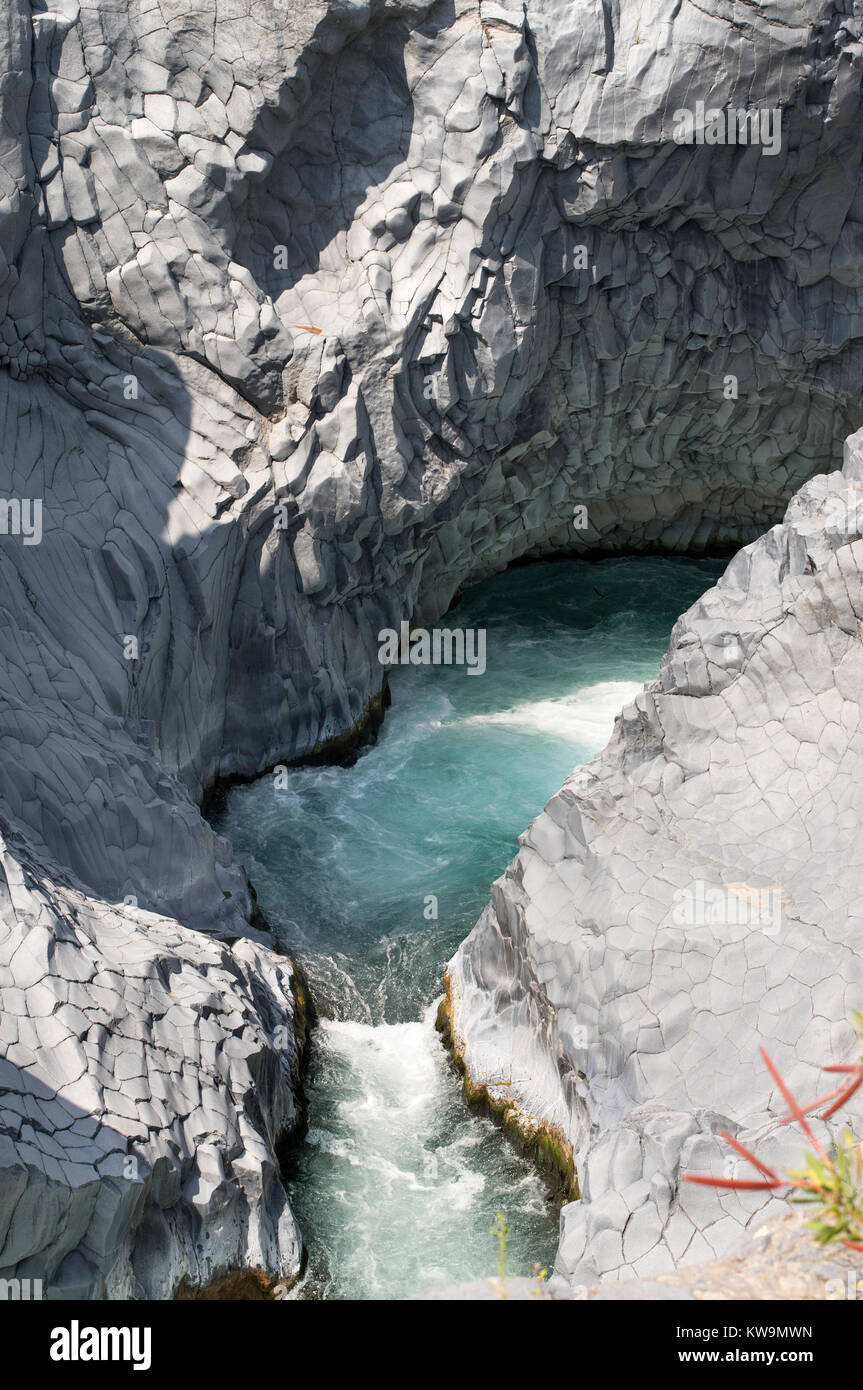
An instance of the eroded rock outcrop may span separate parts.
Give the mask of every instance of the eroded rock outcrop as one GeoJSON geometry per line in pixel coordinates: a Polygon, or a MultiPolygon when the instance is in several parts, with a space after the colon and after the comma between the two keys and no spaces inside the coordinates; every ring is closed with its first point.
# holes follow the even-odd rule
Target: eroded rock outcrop
{"type": "MultiPolygon", "coordinates": [[[[526,554],[650,545],[678,551],[749,540],[774,521],[797,484],[835,460],[842,437],[861,420],[860,25],[819,0],[784,11],[661,1],[646,22],[636,2],[294,3],[290,0],[131,0],[124,4],[8,0],[1,17],[0,391],[4,533],[0,537],[0,807],[7,881],[28,869],[39,906],[11,909],[4,981],[17,990],[18,934],[38,918],[63,951],[44,950],[45,976],[63,1014],[69,1065],[43,1084],[79,1087],[83,1054],[96,1125],[112,1129],[101,1073],[116,1077],[108,1025],[63,995],[71,925],[81,913],[93,971],[117,965],[113,1013],[131,990],[112,945],[118,919],[145,960],[161,953],[200,990],[183,1046],[208,1033],[208,982],[235,971],[238,1004],[216,1025],[225,1059],[238,1037],[279,1080],[265,1104],[226,1061],[207,1077],[233,1114],[215,1143],[230,1212],[253,1206],[240,1155],[256,1152],[256,1181],[267,1193],[298,1060],[284,959],[270,953],[244,874],[195,805],[212,781],[312,753],[367,722],[382,698],[375,634],[405,618],[434,621],[460,585],[526,554]],[[697,100],[782,110],[782,150],[675,145],[669,118],[697,100]],[[39,543],[15,524],[39,502],[39,543]],[[586,529],[572,530],[574,505],[587,505],[586,529]]],[[[206,1264],[193,1210],[214,1221],[218,1202],[177,1206],[171,1185],[141,1197],[114,1174],[118,1213],[109,1238],[79,1226],[84,1208],[59,1172],[50,1110],[22,1142],[14,1104],[0,1187],[52,1190],[34,1247],[0,1246],[0,1275],[80,1256],[92,1289],[130,1287],[136,1223],[179,1220],[141,1290],[256,1257],[279,1276],[296,1265],[296,1236],[278,1201],[260,1203],[260,1237],[220,1237],[220,1257],[206,1264]]],[[[215,1160],[177,1151],[180,1092],[159,1113],[142,1090],[133,1139],[207,1191],[215,1160]]],[[[159,1072],[163,987],[149,974],[128,1003],[150,1020],[143,1055],[159,1072]]],[[[38,1014],[7,1047],[12,1067],[43,1080],[38,1014]]]]}
{"type": "Polygon", "coordinates": [[[7,1277],[37,1281],[48,1298],[170,1298],[182,1279],[200,1285],[225,1268],[251,1267],[294,1279],[300,1266],[300,1241],[274,1159],[276,1141],[295,1127],[296,1068],[295,1031],[301,1031],[302,998],[290,962],[249,940],[228,946],[159,915],[98,902],[13,840],[1,841],[0,937],[3,1014],[0,1020],[0,1238],[7,1277]]]}
{"type": "MultiPolygon", "coordinates": [[[[683,1171],[750,1178],[753,1172],[715,1137],[724,1128],[775,1166],[799,1166],[803,1137],[782,1122],[788,1108],[757,1056],[764,1046],[795,1094],[807,1101],[825,1092],[821,1066],[853,1060],[858,1044],[845,1020],[863,1001],[863,861],[859,844],[863,606],[863,434],[850,439],[844,471],[812,479],[791,502],[784,522],[735,556],[719,583],[677,622],[659,678],[622,711],[607,750],[571,776],[522,838],[520,855],[494,887],[491,904],[449,967],[448,1008],[454,1044],[472,1080],[528,1132],[543,1126],[573,1152],[582,1198],[564,1209],[557,1274],[581,1285],[600,1277],[651,1276],[723,1252],[771,1198],[684,1184],[683,1171]]],[[[859,1127],[863,1109],[848,1111],[859,1127]]]]}

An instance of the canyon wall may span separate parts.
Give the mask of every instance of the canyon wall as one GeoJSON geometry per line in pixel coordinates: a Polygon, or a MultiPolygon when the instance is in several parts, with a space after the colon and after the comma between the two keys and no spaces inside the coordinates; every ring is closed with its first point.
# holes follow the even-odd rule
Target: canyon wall
{"type": "MultiPolygon", "coordinates": [[[[285,0],[11,1],[0,16],[0,305],[1,513],[0,566],[0,822],[3,876],[4,1081],[0,1207],[11,1214],[0,1249],[0,1276],[40,1268],[55,1287],[165,1295],[185,1276],[198,1283],[240,1262],[283,1278],[299,1269],[299,1242],[278,1179],[277,1146],[295,1125],[300,1002],[290,963],[273,950],[241,867],[197,809],[213,782],[320,752],[377,716],[383,687],[376,632],[402,620],[435,621],[461,586],[526,555],[653,549],[684,553],[754,541],[807,478],[838,463],[843,438],[860,423],[863,210],[859,190],[863,48],[855,7],[811,0],[794,8],[656,0],[645,20],[639,0],[533,0],[523,3],[295,3],[285,0]],[[674,111],[697,103],[781,111],[782,147],[676,144],[674,111]]],[[[554,1020],[536,1065],[560,1073],[554,1020]]]]}
{"type": "MultiPolygon", "coordinates": [[[[677,621],[659,676],[618,717],[609,747],[572,775],[522,837],[520,854],[493,888],[491,904],[448,968],[448,1009],[454,1045],[470,1076],[524,1133],[549,1130],[574,1161],[582,1199],[564,1208],[557,1274],[569,1284],[588,1285],[597,1279],[664,1274],[685,1262],[723,1255],[773,1200],[769,1193],[725,1192],[682,1182],[684,1172],[748,1180],[760,1176],[716,1136],[723,1129],[777,1170],[800,1166],[806,1139],[785,1121],[789,1108],[758,1055],[763,1047],[803,1105],[833,1088],[822,1067],[856,1061],[860,1049],[849,1019],[863,1004],[863,853],[860,849],[863,655],[863,431],[849,440],[844,471],[811,479],[792,500],[783,523],[737,554],[716,586],[677,621]]],[[[832,1125],[863,1119],[859,1098],[832,1125]]]]}

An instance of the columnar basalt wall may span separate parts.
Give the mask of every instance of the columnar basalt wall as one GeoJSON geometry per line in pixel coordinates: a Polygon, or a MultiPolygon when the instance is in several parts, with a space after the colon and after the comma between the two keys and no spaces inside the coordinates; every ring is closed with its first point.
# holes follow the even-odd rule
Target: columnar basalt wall
{"type": "Polygon", "coordinates": [[[724,1254],[771,1199],[763,1193],[725,1193],[681,1182],[684,1172],[743,1178],[753,1171],[715,1136],[725,1129],[775,1167],[800,1166],[802,1136],[783,1122],[789,1110],[758,1056],[763,1046],[794,1093],[808,1102],[826,1091],[821,1067],[855,1060],[858,1044],[847,1021],[863,1000],[863,861],[859,844],[863,598],[863,432],[850,439],[844,471],[810,480],[791,502],[784,522],[737,555],[718,584],[678,621],[658,679],[621,712],[607,750],[571,776],[522,838],[521,853],[493,888],[492,902],[448,969],[448,1011],[454,1045],[470,1076],[527,1134],[544,1125],[573,1153],[582,1199],[565,1208],[557,1273],[570,1283],[666,1273],[678,1264],[724,1254]],[[502,1075],[518,1078],[502,1090],[502,1075]]]}
{"type": "MultiPolygon", "coordinates": [[[[288,964],[270,950],[243,871],[195,805],[218,776],[245,775],[321,750],[377,713],[384,677],[376,655],[379,628],[441,615],[459,586],[525,555],[646,548],[683,552],[750,541],[778,518],[797,486],[838,461],[842,438],[861,422],[860,27],[855,7],[810,0],[793,10],[658,0],[645,20],[639,0],[532,0],[522,3],[294,3],[290,0],[100,0],[7,0],[0,22],[4,82],[0,91],[0,398],[3,422],[0,557],[0,806],[7,880],[25,871],[42,906],[9,908],[5,985],[19,990],[16,935],[37,919],[72,951],[80,928],[125,1000],[126,978],[109,942],[117,919],[146,957],[159,929],[169,976],[198,951],[196,990],[178,1056],[215,1027],[209,1077],[235,1118],[214,1139],[228,1210],[255,1209],[235,1133],[244,1109],[258,1187],[260,1237],[226,1238],[202,1273],[196,1200],[154,1181],[138,1196],[113,1172],[119,1209],[109,1239],[65,1218],[74,1182],[46,1112],[23,1140],[15,1104],[3,1116],[14,1192],[50,1188],[35,1245],[0,1245],[0,1273],[81,1256],[92,1288],[165,1289],[245,1260],[280,1276],[297,1265],[296,1237],[271,1199],[277,1138],[289,1127],[297,1057],[288,964]],[[678,144],[676,111],[710,107],[781,113],[781,146],[678,144]],[[175,1222],[139,1285],[125,1284],[137,1227],[175,1222]],[[212,1024],[206,982],[235,967],[242,1006],[212,1024]],[[241,1086],[220,1056],[239,1036],[259,1060],[241,1086]]],[[[100,1129],[117,1127],[100,1077],[115,1074],[105,1019],[63,996],[71,1069],[43,1078],[41,1015],[3,1015],[8,1064],[58,1093],[89,1076],[87,1111],[100,1129]]],[[[132,1145],[177,1161],[181,1193],[213,1168],[178,1140],[179,1091],[159,1112],[142,1082],[132,1145]]],[[[155,975],[136,982],[144,1063],[159,1072],[155,975]]],[[[45,946],[46,989],[70,981],[45,946]]]]}

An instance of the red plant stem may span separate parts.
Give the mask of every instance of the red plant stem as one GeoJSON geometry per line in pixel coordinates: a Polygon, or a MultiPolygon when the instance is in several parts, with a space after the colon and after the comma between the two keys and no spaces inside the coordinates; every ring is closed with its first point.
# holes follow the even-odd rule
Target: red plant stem
{"type": "MultiPolygon", "coordinates": [[[[842,1094],[844,1088],[844,1084],[835,1088],[830,1092],[825,1094],[801,1109],[803,1114],[807,1114],[821,1105],[842,1094]]],[[[782,1125],[794,1122],[797,1118],[793,1113],[782,1118],[782,1125]]]]}
{"type": "Polygon", "coordinates": [[[766,1177],[772,1181],[779,1182],[778,1176],[764,1164],[752,1153],[725,1131],[720,1131],[718,1136],[723,1139],[744,1158],[766,1177]]]}
{"type": "Polygon", "coordinates": [[[863,1071],[835,1102],[820,1118],[824,1120],[828,1119],[850,1099],[863,1084],[863,1071]]]}
{"type": "MultiPolygon", "coordinates": [[[[829,1118],[849,1100],[863,1082],[863,1068],[848,1065],[823,1068],[825,1071],[837,1073],[853,1073],[856,1079],[854,1083],[848,1086],[844,1083],[800,1109],[803,1114],[807,1114],[834,1098],[839,1097],[834,1106],[818,1118],[825,1120],[829,1118]]],[[[781,1120],[782,1125],[795,1121],[797,1117],[792,1113],[781,1120]]]]}
{"type": "Polygon", "coordinates": [[[832,1164],[811,1129],[803,1113],[763,1047],[759,1049],[763,1059],[774,1080],[779,1087],[792,1113],[812,1143],[819,1156],[826,1165],[832,1168],[832,1164]]]}
{"type": "Polygon", "coordinates": [[[780,1188],[783,1184],[780,1180],[768,1181],[725,1179],[720,1179],[707,1176],[685,1174],[684,1180],[691,1183],[733,1190],[768,1190],[780,1188]]]}

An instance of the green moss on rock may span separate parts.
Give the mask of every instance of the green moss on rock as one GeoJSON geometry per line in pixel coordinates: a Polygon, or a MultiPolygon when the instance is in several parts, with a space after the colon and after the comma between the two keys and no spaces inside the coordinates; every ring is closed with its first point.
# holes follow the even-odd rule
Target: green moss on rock
{"type": "Polygon", "coordinates": [[[534,1164],[546,1183],[553,1198],[562,1203],[577,1200],[580,1194],[572,1147],[562,1135],[550,1126],[532,1121],[521,1113],[511,1101],[500,1099],[490,1093],[487,1087],[474,1081],[456,1044],[453,1023],[451,982],[446,972],[444,978],[445,993],[436,1014],[436,1027],[462,1079],[464,1092],[471,1107],[498,1123],[514,1147],[534,1164]]]}

